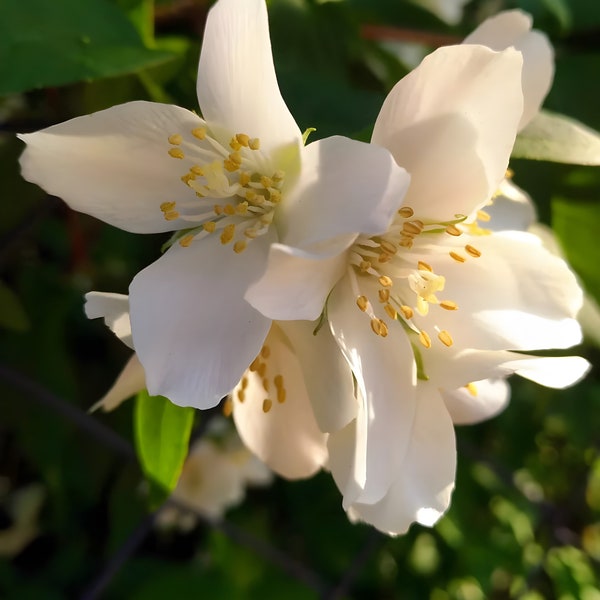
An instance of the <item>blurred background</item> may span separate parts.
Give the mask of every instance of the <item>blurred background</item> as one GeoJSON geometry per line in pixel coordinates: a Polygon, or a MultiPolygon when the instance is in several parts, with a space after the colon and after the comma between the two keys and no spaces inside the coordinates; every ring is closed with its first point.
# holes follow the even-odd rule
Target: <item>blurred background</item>
{"type": "MultiPolygon", "coordinates": [[[[199,0],[1,0],[0,5],[0,451],[0,598],[9,600],[209,598],[358,598],[456,600],[505,599],[600,600],[600,382],[595,368],[583,382],[566,391],[549,390],[523,380],[512,380],[513,396],[509,409],[488,423],[457,429],[459,455],[457,485],[450,511],[433,530],[414,525],[406,535],[391,539],[363,525],[350,524],[342,508],[340,495],[327,472],[300,483],[277,480],[248,488],[244,502],[226,511],[169,525],[146,485],[133,448],[133,401],[113,412],[88,415],[87,410],[108,390],[130,353],[99,321],[87,321],[82,310],[83,294],[92,289],[125,293],[134,274],[159,256],[163,236],[129,234],[75,212],[19,177],[18,157],[23,145],[14,136],[133,99],[147,99],[197,109],[195,78],[204,22],[210,2],[199,0]]],[[[366,140],[385,95],[426,53],[441,45],[458,42],[486,17],[502,9],[519,7],[533,14],[536,27],[548,33],[556,48],[556,78],[545,106],[600,130],[600,3],[595,0],[337,0],[271,0],[268,4],[274,57],[281,90],[301,129],[316,127],[311,139],[339,134],[366,140]]],[[[537,206],[540,220],[552,226],[569,260],[591,297],[600,298],[600,169],[514,159],[514,181],[529,192],[537,206]]],[[[600,330],[587,327],[585,343],[574,351],[598,365],[600,330]]],[[[191,438],[201,438],[220,409],[196,415],[191,438]]]]}

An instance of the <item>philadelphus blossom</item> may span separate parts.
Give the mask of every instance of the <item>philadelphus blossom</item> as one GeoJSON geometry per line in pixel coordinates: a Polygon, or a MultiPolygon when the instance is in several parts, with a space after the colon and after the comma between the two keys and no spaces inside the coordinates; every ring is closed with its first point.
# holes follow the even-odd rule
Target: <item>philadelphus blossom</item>
{"type": "MultiPolygon", "coordinates": [[[[328,465],[344,497],[344,505],[351,518],[365,521],[388,533],[403,533],[413,521],[432,526],[448,507],[454,483],[456,456],[453,422],[474,422],[495,414],[508,399],[507,376],[515,373],[551,387],[564,387],[577,381],[587,371],[588,363],[579,357],[545,358],[520,353],[538,349],[571,347],[582,339],[575,316],[581,304],[581,291],[565,263],[542,247],[539,238],[521,231],[491,231],[485,209],[502,183],[516,133],[538,109],[550,82],[546,79],[523,80],[534,63],[551,78],[551,50],[544,36],[529,31],[530,22],[524,14],[512,11],[484,24],[480,30],[507,42],[504,49],[496,51],[475,43],[443,48],[431,54],[390,92],[375,123],[372,143],[386,147],[411,175],[409,191],[390,228],[384,234],[360,236],[347,252],[346,271],[333,288],[321,319],[329,324],[318,331],[321,355],[310,360],[336,366],[340,350],[356,381],[356,394],[342,391],[326,399],[333,406],[313,411],[320,423],[319,411],[337,416],[327,439],[328,465]]],[[[316,318],[319,313],[287,273],[320,269],[323,259],[285,236],[270,248],[268,271],[246,294],[255,307],[275,319],[316,318]],[[276,294],[265,294],[272,281],[285,282],[276,294]]],[[[276,382],[269,379],[272,349],[258,359],[233,394],[233,412],[248,411],[248,390],[264,382],[263,398],[276,382]]],[[[254,429],[240,434],[272,466],[268,453],[289,452],[265,422],[265,417],[275,420],[275,403],[254,429]],[[269,433],[276,439],[271,446],[265,438],[269,433]]],[[[292,338],[280,339],[279,347],[294,347],[292,338]]],[[[239,430],[250,419],[235,419],[239,430]]],[[[303,352],[296,366],[302,369],[303,352]]]]}
{"type": "MultiPolygon", "coordinates": [[[[144,368],[150,394],[167,396],[175,404],[209,408],[230,392],[261,347],[272,322],[243,299],[249,285],[264,272],[269,248],[283,235],[302,239],[327,265],[326,273],[344,271],[344,253],[360,233],[373,234],[384,232],[401,203],[410,178],[385,149],[339,137],[328,138],[304,146],[302,134],[280,95],[272,60],[265,0],[219,0],[209,13],[200,57],[197,90],[203,118],[181,107],[145,102],[132,102],[19,137],[28,144],[20,160],[24,177],[63,199],[72,207],[126,230],[141,233],[175,231],[169,251],[132,279],[129,298],[133,345],[144,368]]],[[[331,287],[326,278],[311,286],[321,307],[331,287]]],[[[97,309],[97,317],[110,310],[110,296],[104,309],[97,309]]],[[[294,275],[302,279],[309,274],[300,271],[294,275]]]]}

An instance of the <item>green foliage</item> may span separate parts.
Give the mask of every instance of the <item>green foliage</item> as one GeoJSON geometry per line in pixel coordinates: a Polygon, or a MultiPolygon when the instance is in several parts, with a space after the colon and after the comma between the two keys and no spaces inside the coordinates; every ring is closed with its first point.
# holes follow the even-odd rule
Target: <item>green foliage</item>
{"type": "Polygon", "coordinates": [[[194,409],[178,407],[162,396],[151,396],[144,390],[138,394],[135,401],[134,422],[135,443],[142,468],[152,487],[156,492],[155,503],[162,501],[175,487],[188,451],[189,440],[194,420],[194,409]]]}

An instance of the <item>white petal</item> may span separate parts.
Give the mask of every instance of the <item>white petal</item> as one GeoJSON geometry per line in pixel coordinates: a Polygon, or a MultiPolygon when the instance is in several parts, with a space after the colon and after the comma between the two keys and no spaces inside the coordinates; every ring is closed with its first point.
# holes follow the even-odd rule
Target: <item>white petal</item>
{"type": "Polygon", "coordinates": [[[133,344],[129,314],[129,299],[127,295],[92,291],[85,295],[86,300],[84,308],[87,317],[91,319],[98,318],[103,318],[106,325],[124,344],[133,349],[133,344]]]}
{"type": "Polygon", "coordinates": [[[346,270],[346,254],[337,254],[327,257],[306,252],[299,249],[276,243],[270,247],[266,271],[262,277],[250,286],[245,296],[247,301],[264,315],[275,320],[316,320],[324,309],[325,302],[332,288],[346,270]]]}
{"type": "Polygon", "coordinates": [[[456,344],[463,348],[529,350],[549,348],[567,348],[581,341],[581,330],[575,318],[582,301],[582,293],[573,274],[564,262],[543,248],[538,238],[528,233],[509,231],[480,236],[460,236],[461,244],[470,244],[481,252],[480,258],[472,258],[460,248],[456,250],[466,258],[466,262],[460,263],[445,255],[426,257],[437,273],[445,277],[445,287],[439,298],[451,299],[458,304],[458,311],[446,311],[434,305],[425,318],[415,314],[414,320],[419,327],[430,331],[436,328],[450,332],[456,344]]]}
{"type": "Polygon", "coordinates": [[[232,393],[233,413],[237,429],[246,446],[279,475],[292,479],[309,477],[321,468],[327,458],[326,445],[326,435],[320,431],[313,415],[302,370],[288,339],[277,325],[273,324],[265,343],[268,351],[261,354],[260,362],[266,365],[263,373],[259,365],[256,370],[248,370],[232,393]],[[282,403],[275,380],[276,375],[282,376],[285,398],[282,403]],[[266,413],[264,403],[267,398],[271,404],[266,413]]]}
{"type": "Polygon", "coordinates": [[[124,401],[138,393],[146,387],[144,370],[135,353],[133,354],[109,391],[96,403],[90,409],[90,413],[100,408],[105,412],[109,412],[115,409],[124,401]]]}
{"type": "Polygon", "coordinates": [[[421,218],[437,221],[454,219],[456,214],[469,215],[491,197],[505,173],[523,107],[521,88],[522,55],[514,50],[497,53],[483,47],[469,45],[441,48],[424,59],[422,64],[396,84],[386,99],[375,124],[372,141],[390,149],[397,162],[411,174],[411,184],[404,202],[421,218]]]}
{"type": "Polygon", "coordinates": [[[509,179],[504,179],[500,184],[497,195],[495,195],[492,205],[485,207],[485,212],[489,214],[491,218],[490,222],[485,223],[485,228],[495,231],[508,230],[513,230],[526,231],[537,219],[535,206],[528,194],[514,184],[509,179]]]}
{"type": "Polygon", "coordinates": [[[570,386],[581,380],[590,369],[590,364],[585,359],[575,356],[570,356],[566,357],[527,357],[507,362],[503,365],[503,368],[535,382],[548,387],[562,389],[570,386]]]}
{"type": "Polygon", "coordinates": [[[173,134],[191,131],[199,125],[200,119],[190,111],[174,106],[140,101],[124,104],[86,116],[76,118],[32,134],[25,134],[18,136],[28,144],[20,160],[24,178],[39,185],[50,194],[61,197],[71,208],[91,215],[124,230],[140,233],[165,232],[190,226],[178,220],[166,221],[160,208],[162,202],[195,198],[194,194],[180,179],[187,171],[180,160],[170,157],[168,137],[173,134]]]}
{"type": "Polygon", "coordinates": [[[304,374],[304,379],[314,413],[320,430],[324,432],[333,432],[343,428],[356,417],[358,405],[354,395],[354,386],[352,374],[326,324],[315,333],[315,322],[287,321],[278,324],[291,343],[304,374]]]}
{"type": "Polygon", "coordinates": [[[524,100],[523,114],[519,126],[519,130],[523,128],[538,112],[551,86],[554,74],[554,54],[553,49],[547,37],[539,31],[531,31],[532,19],[530,15],[519,10],[513,10],[500,13],[488,19],[463,41],[463,44],[479,44],[487,46],[495,50],[502,50],[512,46],[523,53],[523,66],[522,81],[524,100]]]}
{"type": "Polygon", "coordinates": [[[507,405],[510,399],[510,387],[505,379],[488,379],[471,383],[468,388],[464,387],[452,390],[439,390],[454,424],[473,424],[491,418],[503,410],[507,405]]]}
{"type": "Polygon", "coordinates": [[[309,144],[303,152],[301,176],[295,188],[281,209],[282,221],[281,241],[286,244],[329,256],[347,249],[360,233],[371,235],[386,232],[402,201],[410,182],[410,177],[404,169],[395,164],[393,157],[386,149],[341,137],[335,136],[309,144]]]}
{"type": "Polygon", "coordinates": [[[387,494],[378,502],[373,504],[357,503],[349,507],[349,517],[365,521],[380,530],[393,535],[406,532],[413,521],[428,526],[433,526],[448,508],[454,484],[456,464],[456,453],[454,431],[451,419],[438,392],[425,384],[419,383],[419,390],[416,404],[416,413],[410,432],[408,449],[396,471],[396,479],[387,494]]]}
{"type": "Polygon", "coordinates": [[[261,272],[272,236],[270,232],[251,242],[242,254],[235,254],[230,246],[222,246],[216,238],[209,237],[193,242],[187,249],[176,244],[157,261],[139,273],[130,286],[130,315],[135,348],[145,369],[150,395],[164,395],[177,405],[211,408],[233,389],[244,371],[259,351],[271,323],[242,299],[248,285],[261,272]]]}
{"type": "Polygon", "coordinates": [[[265,0],[221,0],[209,11],[200,57],[197,88],[199,102],[204,118],[209,122],[212,131],[221,136],[224,143],[228,143],[232,134],[241,133],[260,138],[262,148],[271,149],[290,144],[299,144],[302,136],[279,91],[272,56],[265,0]]]}
{"type": "Polygon", "coordinates": [[[332,332],[355,376],[361,400],[357,416],[357,438],[352,476],[346,483],[337,481],[344,495],[345,504],[359,501],[369,503],[377,502],[387,493],[407,450],[416,407],[416,369],[412,349],[402,327],[390,327],[388,336],[384,338],[375,335],[371,329],[369,317],[358,309],[347,276],[334,289],[328,305],[328,315],[332,332]]]}

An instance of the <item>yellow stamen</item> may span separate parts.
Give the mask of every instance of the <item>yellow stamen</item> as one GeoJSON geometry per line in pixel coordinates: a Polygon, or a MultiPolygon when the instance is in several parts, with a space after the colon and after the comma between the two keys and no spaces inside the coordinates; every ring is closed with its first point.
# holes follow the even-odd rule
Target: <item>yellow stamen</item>
{"type": "Polygon", "coordinates": [[[232,204],[226,204],[223,208],[223,212],[227,215],[232,216],[236,214],[236,211],[232,204]]]}
{"type": "Polygon", "coordinates": [[[396,320],[397,318],[397,312],[394,307],[390,304],[385,304],[384,308],[386,312],[391,319],[396,320]]]}
{"type": "Polygon", "coordinates": [[[270,411],[272,406],[272,401],[268,398],[263,400],[262,409],[265,414],[269,412],[270,411]]]}
{"type": "Polygon", "coordinates": [[[174,209],[176,205],[176,202],[163,202],[159,207],[161,211],[166,212],[170,211],[174,209]]]}
{"type": "Polygon", "coordinates": [[[471,382],[464,386],[470,394],[475,398],[478,394],[477,386],[472,382],[471,382]]]}
{"type": "Polygon", "coordinates": [[[262,384],[264,391],[268,393],[269,391],[269,381],[267,378],[263,378],[262,380],[262,384]]]}
{"type": "Polygon", "coordinates": [[[250,139],[248,143],[249,148],[253,150],[257,150],[260,149],[260,142],[259,138],[252,138],[254,139],[250,139]]]}
{"type": "Polygon", "coordinates": [[[237,133],[235,137],[236,141],[242,146],[244,147],[248,147],[250,139],[249,136],[243,133],[237,133]]]}
{"type": "Polygon", "coordinates": [[[234,172],[238,170],[240,166],[239,164],[235,162],[230,159],[227,159],[223,161],[223,165],[228,172],[234,172]]]}
{"type": "Polygon", "coordinates": [[[221,243],[225,245],[231,242],[235,234],[235,224],[227,224],[223,230],[220,237],[221,243]]]}
{"type": "Polygon", "coordinates": [[[433,272],[433,268],[427,263],[423,261],[418,261],[418,268],[419,270],[423,270],[431,272],[433,272]]]}
{"type": "Polygon", "coordinates": [[[237,392],[237,398],[240,403],[243,403],[245,399],[245,392],[243,389],[239,389],[237,392]]]}
{"type": "Polygon", "coordinates": [[[277,389],[277,402],[281,404],[285,402],[286,398],[286,392],[285,388],[281,387],[277,389]]]}
{"type": "Polygon", "coordinates": [[[238,254],[242,252],[246,249],[247,245],[247,244],[246,240],[239,240],[234,243],[234,244],[233,248],[234,252],[238,254]]]}
{"type": "Polygon", "coordinates": [[[380,246],[384,252],[390,255],[394,255],[396,254],[398,249],[397,248],[394,244],[386,240],[383,240],[380,242],[380,246]]]}
{"type": "Polygon", "coordinates": [[[265,359],[269,358],[269,357],[271,353],[270,347],[265,345],[266,346],[263,346],[261,350],[260,355],[265,359]]]}
{"type": "Polygon", "coordinates": [[[251,178],[249,173],[245,172],[240,172],[239,177],[239,182],[241,186],[245,186],[250,182],[251,178]]]}
{"type": "Polygon", "coordinates": [[[479,210],[478,212],[477,210],[477,219],[484,222],[488,222],[491,220],[491,216],[483,210],[479,210]]]}
{"type": "Polygon", "coordinates": [[[430,348],[431,346],[431,339],[429,335],[423,330],[421,330],[419,334],[419,339],[422,345],[426,348],[430,348]]]}
{"type": "Polygon", "coordinates": [[[174,148],[169,149],[168,153],[171,157],[179,159],[184,159],[185,155],[181,149],[176,147],[174,148]]]}
{"type": "Polygon", "coordinates": [[[365,272],[369,270],[372,267],[371,262],[363,260],[360,264],[359,267],[361,270],[361,271],[365,272]]]}
{"type": "Polygon", "coordinates": [[[361,311],[365,312],[367,309],[368,304],[368,300],[365,295],[360,295],[356,300],[357,305],[361,311]]]}
{"type": "Polygon", "coordinates": [[[195,236],[192,234],[188,234],[184,236],[179,240],[179,244],[183,247],[189,247],[194,239],[195,236]]]}
{"type": "Polygon", "coordinates": [[[204,174],[203,169],[198,165],[193,165],[190,170],[196,175],[199,176],[203,176],[204,174]]]}
{"type": "Polygon", "coordinates": [[[402,305],[401,304],[400,309],[404,317],[404,318],[408,320],[412,318],[414,313],[412,308],[406,305],[402,305]]]}
{"type": "Polygon", "coordinates": [[[273,182],[271,178],[264,175],[260,177],[260,182],[262,186],[266,189],[273,187],[273,182]]]}
{"type": "Polygon", "coordinates": [[[462,233],[460,229],[459,229],[454,225],[450,225],[446,228],[445,232],[453,236],[460,236],[462,233]]]}
{"type": "Polygon", "coordinates": [[[202,127],[194,128],[191,132],[193,136],[200,140],[201,140],[205,139],[206,135],[206,129],[202,127]]]}
{"type": "Polygon", "coordinates": [[[388,302],[390,295],[390,290],[388,289],[380,289],[378,293],[379,295],[379,299],[381,303],[385,303],[388,302]]]}
{"type": "Polygon", "coordinates": [[[267,364],[265,363],[260,363],[256,371],[258,375],[262,378],[264,378],[265,374],[266,374],[267,364]]]}
{"type": "Polygon", "coordinates": [[[214,232],[216,227],[216,223],[212,221],[208,221],[210,222],[205,222],[202,226],[203,228],[206,232],[210,233],[214,232]]]}
{"type": "Polygon", "coordinates": [[[444,330],[441,330],[438,334],[439,339],[444,345],[448,347],[452,346],[453,342],[453,340],[451,336],[448,331],[444,330]]]}
{"type": "Polygon", "coordinates": [[[181,135],[179,134],[173,134],[168,137],[168,142],[173,145],[179,145],[182,143],[183,139],[181,135]]]}
{"type": "Polygon", "coordinates": [[[171,221],[175,220],[179,218],[180,214],[178,211],[168,211],[164,213],[164,217],[166,221],[171,221]]]}
{"type": "Polygon", "coordinates": [[[441,307],[446,310],[452,311],[458,309],[458,305],[454,302],[449,300],[444,300],[440,302],[440,307],[441,307]]]}
{"type": "Polygon", "coordinates": [[[283,380],[283,376],[280,374],[279,374],[274,377],[274,382],[275,386],[277,389],[282,388],[284,383],[283,380]]]}
{"type": "Polygon", "coordinates": [[[387,276],[383,275],[384,276],[380,276],[378,280],[380,284],[384,287],[391,287],[393,283],[391,278],[387,276]]]}
{"type": "Polygon", "coordinates": [[[378,318],[371,318],[371,327],[374,333],[379,336],[384,337],[388,336],[388,328],[384,321],[378,318]]]}
{"type": "Polygon", "coordinates": [[[424,227],[418,225],[421,223],[418,221],[411,221],[403,224],[403,228],[402,232],[406,234],[413,235],[419,235],[424,227]]]}
{"type": "Polygon", "coordinates": [[[414,215],[414,211],[412,208],[408,207],[402,207],[402,208],[398,210],[398,214],[403,218],[409,218],[413,216],[414,215]]]}
{"type": "Polygon", "coordinates": [[[240,382],[242,390],[244,390],[247,388],[248,384],[248,378],[244,376],[240,382]]]}
{"type": "Polygon", "coordinates": [[[463,263],[467,260],[462,256],[453,251],[450,251],[449,254],[454,260],[458,262],[463,263]]]}
{"type": "Polygon", "coordinates": [[[481,252],[476,248],[472,246],[467,244],[465,247],[465,249],[470,256],[477,258],[481,256],[481,252]]]}
{"type": "Polygon", "coordinates": [[[228,418],[232,415],[233,409],[233,403],[231,397],[227,397],[223,405],[223,415],[228,418]]]}
{"type": "Polygon", "coordinates": [[[257,356],[250,365],[248,369],[252,372],[256,372],[258,369],[261,363],[260,358],[260,356],[257,356]]]}

